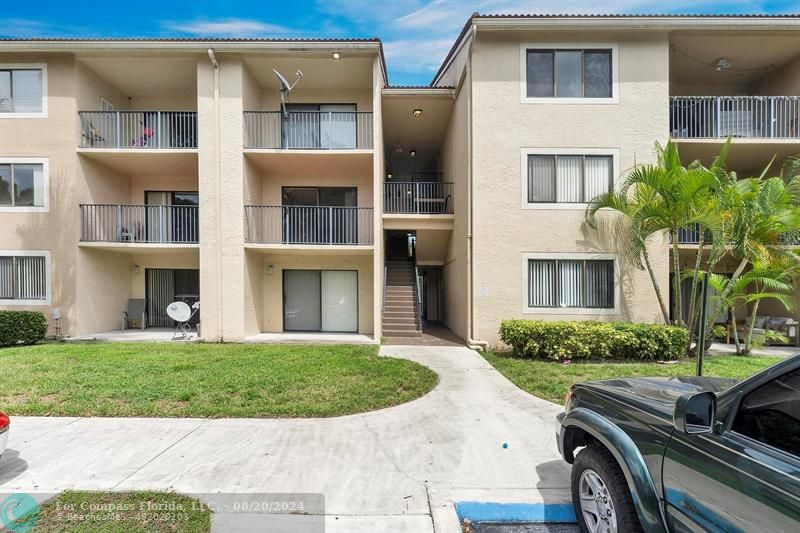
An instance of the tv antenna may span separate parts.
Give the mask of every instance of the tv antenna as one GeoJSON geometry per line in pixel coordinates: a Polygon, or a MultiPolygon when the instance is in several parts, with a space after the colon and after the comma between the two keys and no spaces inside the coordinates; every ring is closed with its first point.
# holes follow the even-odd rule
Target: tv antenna
{"type": "Polygon", "coordinates": [[[296,71],[297,79],[293,84],[290,84],[286,78],[274,68],[273,71],[279,80],[281,85],[280,88],[281,108],[284,118],[288,118],[288,114],[286,108],[286,104],[289,94],[292,90],[302,78],[303,74],[301,70],[296,71]]]}

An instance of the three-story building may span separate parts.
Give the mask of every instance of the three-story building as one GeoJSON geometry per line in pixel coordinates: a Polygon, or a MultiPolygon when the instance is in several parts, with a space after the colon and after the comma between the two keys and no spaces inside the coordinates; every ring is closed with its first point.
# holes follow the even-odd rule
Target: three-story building
{"type": "MultiPolygon", "coordinates": [[[[730,165],[746,173],[800,151],[800,19],[791,17],[553,16],[472,16],[429,87],[389,86],[380,40],[225,40],[113,40],[7,39],[0,47],[0,309],[40,309],[50,318],[60,314],[64,332],[74,337],[115,330],[125,327],[171,327],[165,308],[171,301],[201,302],[200,332],[207,341],[241,341],[267,332],[356,332],[373,338],[420,335],[423,324],[441,323],[465,340],[495,342],[500,320],[511,318],[659,321],[660,312],[648,274],[626,263],[613,216],[606,216],[596,231],[583,224],[586,204],[594,195],[612,189],[629,167],[654,160],[653,143],[675,139],[685,159],[711,160],[727,137],[734,137],[730,165]]],[[[670,281],[670,248],[667,239],[652,239],[649,253],[662,288],[670,281]]],[[[688,232],[680,249],[692,248],[688,232]]]]}

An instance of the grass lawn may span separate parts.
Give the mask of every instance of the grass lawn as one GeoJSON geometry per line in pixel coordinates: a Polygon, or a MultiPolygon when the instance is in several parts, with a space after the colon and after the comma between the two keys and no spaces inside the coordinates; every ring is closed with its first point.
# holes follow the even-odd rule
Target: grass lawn
{"type": "Polygon", "coordinates": [[[436,385],[438,378],[432,370],[410,361],[377,356],[378,346],[326,345],[275,345],[140,343],[59,343],[0,349],[0,409],[12,415],[77,416],[206,417],[327,417],[368,411],[399,404],[422,396],[436,385]]]}
{"type": "MultiPolygon", "coordinates": [[[[511,381],[524,390],[538,397],[562,404],[571,385],[584,381],[631,376],[665,376],[694,375],[696,371],[696,359],[686,359],[677,364],[664,365],[653,362],[575,362],[565,365],[555,362],[514,358],[508,353],[487,352],[483,355],[493,366],[511,381]]],[[[704,362],[704,375],[742,379],[751,375],[764,368],[782,359],[778,357],[707,356],[704,362]]]]}
{"type": "Polygon", "coordinates": [[[155,492],[101,492],[67,491],[41,505],[38,521],[33,531],[40,533],[58,533],[68,531],[72,533],[135,533],[147,532],[158,533],[206,533],[210,531],[210,511],[197,500],[173,493],[155,492]]]}

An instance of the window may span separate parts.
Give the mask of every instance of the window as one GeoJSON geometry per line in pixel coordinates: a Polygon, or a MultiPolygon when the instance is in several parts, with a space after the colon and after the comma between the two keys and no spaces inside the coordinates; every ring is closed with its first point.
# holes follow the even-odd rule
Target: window
{"type": "Polygon", "coordinates": [[[45,76],[43,68],[8,68],[0,65],[0,113],[21,114],[41,114],[45,112],[45,76]]]}
{"type": "Polygon", "coordinates": [[[46,208],[46,195],[44,163],[24,163],[18,162],[12,163],[0,161],[0,208],[46,208]]]}
{"type": "Polygon", "coordinates": [[[613,155],[579,155],[527,154],[527,203],[587,203],[599,194],[610,191],[613,186],[613,155]]]}
{"type": "Polygon", "coordinates": [[[616,97],[616,45],[576,45],[572,46],[539,44],[535,46],[523,45],[521,49],[522,89],[522,101],[535,101],[541,99],[545,101],[567,101],[608,102],[616,97]]]}
{"type": "Polygon", "coordinates": [[[0,302],[24,304],[49,303],[49,257],[47,253],[37,252],[28,253],[12,252],[0,252],[0,302]]]}
{"type": "Polygon", "coordinates": [[[800,370],[794,370],[767,383],[747,394],[742,401],[732,427],[733,431],[794,455],[800,458],[800,370]]]}
{"type": "Polygon", "coordinates": [[[527,262],[527,308],[564,308],[615,309],[615,272],[613,259],[549,259],[529,258],[527,262]]]}

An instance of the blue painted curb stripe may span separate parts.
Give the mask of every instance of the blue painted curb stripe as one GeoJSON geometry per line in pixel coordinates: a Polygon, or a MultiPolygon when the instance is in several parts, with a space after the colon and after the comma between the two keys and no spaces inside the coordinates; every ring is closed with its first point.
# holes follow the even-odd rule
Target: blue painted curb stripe
{"type": "Polygon", "coordinates": [[[466,501],[456,503],[456,510],[460,521],[467,519],[472,522],[536,522],[573,523],[577,521],[572,504],[549,504],[539,503],[533,504],[480,502],[466,501]]]}

